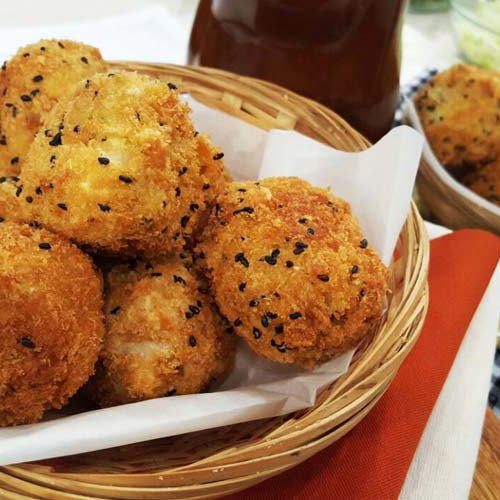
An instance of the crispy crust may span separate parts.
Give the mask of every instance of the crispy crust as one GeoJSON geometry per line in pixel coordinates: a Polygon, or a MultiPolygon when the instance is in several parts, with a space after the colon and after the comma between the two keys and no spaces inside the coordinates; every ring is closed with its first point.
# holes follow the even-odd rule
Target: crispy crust
{"type": "Polygon", "coordinates": [[[373,249],[366,245],[357,221],[346,202],[297,178],[271,178],[256,182],[234,182],[219,199],[195,252],[206,256],[196,262],[209,279],[216,302],[222,313],[257,354],[275,361],[311,367],[356,346],[381,317],[389,273],[373,249]]]}
{"type": "Polygon", "coordinates": [[[87,391],[102,407],[177,394],[190,394],[202,391],[213,381],[223,379],[233,368],[236,336],[231,332],[226,332],[227,327],[215,310],[209,296],[204,293],[201,282],[192,276],[178,256],[153,262],[135,262],[116,266],[106,276],[106,323],[107,331],[99,368],[87,391]]]}
{"type": "Polygon", "coordinates": [[[41,40],[40,42],[21,48],[11,60],[5,63],[0,72],[0,175],[15,175],[19,173],[27,151],[47,114],[60,99],[69,94],[76,83],[93,75],[107,70],[107,65],[103,60],[98,49],[68,40],[41,40]]]}
{"type": "Polygon", "coordinates": [[[497,160],[475,171],[466,174],[462,179],[463,184],[476,193],[491,202],[497,205],[500,205],[500,160],[497,160]]]}
{"type": "Polygon", "coordinates": [[[415,96],[415,103],[428,140],[439,161],[444,165],[451,168],[476,166],[485,164],[497,158],[500,150],[500,72],[483,69],[463,64],[459,64],[435,76],[428,84],[423,86],[415,96]]]}
{"type": "Polygon", "coordinates": [[[31,196],[34,201],[26,207],[29,221],[35,220],[51,230],[95,251],[116,254],[152,256],[180,250],[196,231],[207,205],[225,183],[225,167],[220,159],[216,168],[198,157],[198,149],[211,153],[216,150],[204,138],[197,141],[187,105],[180,102],[177,93],[164,83],[146,76],[123,72],[109,75],[98,75],[87,82],[80,84],[72,97],[56,106],[47,120],[46,131],[38,134],[29,152],[22,174],[25,196],[31,196]],[[36,189],[41,189],[42,195],[36,196],[36,189]]]}
{"type": "Polygon", "coordinates": [[[90,259],[74,246],[65,240],[44,230],[35,230],[26,226],[4,222],[0,226],[0,426],[38,422],[46,410],[53,408],[61,408],[93,372],[104,333],[102,309],[102,282],[90,259]],[[40,244],[50,245],[50,249],[41,249],[40,244]]]}

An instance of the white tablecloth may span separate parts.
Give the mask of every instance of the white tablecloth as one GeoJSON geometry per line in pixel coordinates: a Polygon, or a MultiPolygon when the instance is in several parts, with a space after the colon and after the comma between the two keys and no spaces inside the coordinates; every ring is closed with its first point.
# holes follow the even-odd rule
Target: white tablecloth
{"type": "MultiPolygon", "coordinates": [[[[65,37],[79,40],[98,46],[106,59],[120,59],[169,62],[182,64],[185,60],[187,42],[194,12],[197,4],[196,0],[166,0],[162,1],[136,0],[88,0],[82,2],[63,0],[46,0],[42,2],[18,0],[14,2],[0,2],[0,59],[7,59],[21,46],[43,37],[65,37]]],[[[445,385],[431,416],[413,461],[401,494],[402,499],[451,500],[466,499],[470,488],[481,434],[494,350],[499,313],[497,303],[500,292],[500,271],[497,267],[486,294],[470,326],[445,385]]],[[[408,16],[403,35],[404,49],[403,53],[402,82],[408,81],[425,67],[445,67],[456,61],[457,55],[448,26],[447,15],[425,16],[408,16]]],[[[434,236],[447,232],[444,228],[428,225],[429,233],[434,236]]]]}

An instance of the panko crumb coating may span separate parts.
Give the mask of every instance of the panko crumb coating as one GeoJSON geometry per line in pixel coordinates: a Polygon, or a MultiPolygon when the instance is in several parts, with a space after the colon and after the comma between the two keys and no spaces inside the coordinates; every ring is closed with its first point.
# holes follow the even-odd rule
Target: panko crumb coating
{"type": "Polygon", "coordinates": [[[53,231],[93,250],[112,254],[153,256],[164,253],[179,251],[196,231],[206,207],[226,183],[222,153],[208,144],[206,137],[197,141],[187,104],[180,102],[174,85],[133,73],[120,72],[97,76],[79,85],[73,96],[55,107],[47,121],[45,129],[38,134],[29,152],[22,174],[23,196],[33,200],[26,205],[30,221],[34,220],[53,231]],[[209,160],[217,166],[198,158],[199,148],[214,155],[209,160]]]}
{"type": "Polygon", "coordinates": [[[226,192],[219,198],[196,250],[197,262],[210,281],[215,300],[221,312],[256,353],[273,361],[295,364],[310,368],[356,346],[382,316],[388,285],[389,272],[363,236],[358,223],[347,203],[324,189],[314,188],[308,183],[296,178],[270,178],[257,182],[245,181],[230,184],[226,192]]]}
{"type": "Polygon", "coordinates": [[[15,176],[4,177],[6,176],[0,176],[0,223],[5,221],[12,222],[23,222],[22,204],[21,204],[18,196],[16,196],[20,191],[19,178],[15,176]]]}
{"type": "Polygon", "coordinates": [[[458,64],[437,75],[427,84],[423,86],[415,96],[415,104],[427,138],[437,158],[444,166],[453,168],[483,165],[498,157],[500,150],[500,72],[483,69],[463,64],[458,64]]]}
{"type": "Polygon", "coordinates": [[[102,287],[102,281],[89,258],[69,242],[45,230],[36,230],[24,225],[4,222],[0,226],[0,426],[39,422],[46,410],[63,407],[68,400],[87,380],[93,372],[104,334],[102,287]]]}
{"type": "Polygon", "coordinates": [[[462,179],[462,183],[467,187],[490,202],[500,206],[500,159],[477,170],[467,173],[462,179]]]}
{"type": "Polygon", "coordinates": [[[0,72],[0,175],[15,175],[19,173],[27,151],[47,114],[60,99],[69,94],[76,83],[98,73],[107,71],[107,65],[103,60],[98,49],[68,40],[41,40],[40,42],[21,48],[11,60],[4,63],[0,72]]]}
{"type": "Polygon", "coordinates": [[[172,257],[148,263],[134,261],[131,265],[123,264],[113,268],[106,276],[106,333],[104,345],[96,375],[89,385],[89,393],[102,407],[166,396],[197,393],[207,388],[211,382],[223,379],[233,368],[236,336],[216,311],[203,283],[190,274],[179,257],[172,257]]]}

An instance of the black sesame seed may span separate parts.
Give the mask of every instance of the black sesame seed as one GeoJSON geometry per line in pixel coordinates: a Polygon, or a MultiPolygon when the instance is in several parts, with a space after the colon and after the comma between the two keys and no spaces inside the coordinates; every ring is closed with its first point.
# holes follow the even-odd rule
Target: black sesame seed
{"type": "Polygon", "coordinates": [[[253,328],[253,335],[255,339],[259,339],[260,338],[262,334],[260,330],[258,328],[254,327],[253,328]]]}
{"type": "Polygon", "coordinates": [[[243,207],[234,211],[233,210],[233,215],[237,215],[241,213],[245,213],[252,214],[254,211],[253,207],[250,207],[246,206],[248,207],[243,207]]]}
{"type": "Polygon", "coordinates": [[[58,146],[62,145],[62,134],[61,132],[57,132],[49,143],[50,146],[58,146]]]}
{"type": "Polygon", "coordinates": [[[33,197],[29,196],[26,197],[26,202],[28,203],[32,203],[33,201],[33,197]]]}
{"type": "Polygon", "coordinates": [[[32,349],[36,348],[36,345],[30,338],[26,337],[22,337],[21,341],[22,346],[27,348],[32,349]]]}
{"type": "Polygon", "coordinates": [[[193,316],[194,315],[190,312],[186,312],[185,315],[186,319],[191,319],[193,316]]]}
{"type": "Polygon", "coordinates": [[[204,183],[203,186],[203,190],[208,190],[210,188],[210,184],[206,183],[204,183]]]}
{"type": "Polygon", "coordinates": [[[79,133],[80,130],[79,125],[77,125],[73,128],[73,132],[78,133],[79,133]]]}
{"type": "Polygon", "coordinates": [[[0,184],[5,183],[7,179],[5,176],[1,176],[0,179],[0,184]]]}
{"type": "Polygon", "coordinates": [[[175,188],[176,197],[180,197],[181,193],[181,189],[178,187],[175,188]]]}
{"type": "Polygon", "coordinates": [[[169,89],[173,90],[177,90],[177,86],[174,84],[170,82],[167,83],[167,84],[169,88],[169,89]]]}
{"type": "Polygon", "coordinates": [[[42,190],[40,186],[38,186],[35,191],[38,196],[39,194],[39,196],[43,194],[42,190]]]}
{"type": "Polygon", "coordinates": [[[183,166],[178,172],[178,176],[181,176],[185,174],[188,170],[189,169],[185,166],[183,166]]]}
{"type": "Polygon", "coordinates": [[[40,249],[45,250],[51,250],[51,248],[52,248],[50,243],[43,242],[38,245],[40,249]]]}
{"type": "Polygon", "coordinates": [[[183,277],[177,275],[173,275],[174,284],[175,283],[180,283],[184,285],[186,284],[186,282],[183,277]]]}
{"type": "Polygon", "coordinates": [[[7,139],[5,135],[1,135],[3,136],[0,136],[0,145],[2,145],[6,146],[7,144],[7,139]]]}
{"type": "Polygon", "coordinates": [[[310,226],[307,230],[307,231],[310,235],[314,235],[315,234],[315,230],[311,227],[310,226]]]}
{"type": "Polygon", "coordinates": [[[66,209],[68,209],[66,204],[64,203],[58,203],[57,205],[61,210],[66,211],[68,210],[66,209]]]}
{"type": "Polygon", "coordinates": [[[286,262],[286,267],[288,267],[289,268],[294,266],[294,263],[292,261],[288,260],[286,262]]]}
{"type": "Polygon", "coordinates": [[[15,192],[16,197],[19,197],[23,190],[23,186],[22,185],[20,186],[16,189],[16,194],[15,192]]]}
{"type": "Polygon", "coordinates": [[[123,175],[119,175],[119,177],[118,177],[120,181],[125,183],[128,184],[132,183],[133,181],[133,179],[127,176],[123,175]]]}
{"type": "Polygon", "coordinates": [[[289,316],[291,320],[295,320],[300,318],[302,317],[302,313],[298,312],[293,312],[295,313],[291,313],[289,316]]]}
{"type": "Polygon", "coordinates": [[[300,218],[298,221],[299,223],[304,224],[307,222],[307,218],[303,217],[304,218],[300,218]]]}
{"type": "Polygon", "coordinates": [[[242,323],[241,319],[237,318],[234,322],[234,326],[237,327],[242,325],[242,323]]]}
{"type": "Polygon", "coordinates": [[[258,306],[259,302],[258,300],[254,299],[252,299],[249,303],[249,307],[254,307],[258,306]]]}
{"type": "Polygon", "coordinates": [[[175,395],[177,391],[176,389],[172,389],[168,391],[167,390],[166,396],[169,397],[175,395]]]}
{"type": "Polygon", "coordinates": [[[234,259],[236,263],[237,262],[241,263],[244,267],[248,268],[249,267],[249,263],[247,259],[245,258],[244,253],[240,252],[241,253],[236,254],[234,259]]]}
{"type": "Polygon", "coordinates": [[[270,311],[267,311],[266,314],[267,317],[271,319],[277,319],[278,317],[278,315],[277,314],[270,311]]]}
{"type": "Polygon", "coordinates": [[[354,265],[351,270],[351,273],[354,274],[358,273],[359,271],[359,267],[356,265],[354,265]]]}
{"type": "Polygon", "coordinates": [[[275,327],[275,333],[278,334],[282,334],[284,331],[284,325],[282,324],[280,324],[275,327]]]}
{"type": "Polygon", "coordinates": [[[238,286],[239,291],[242,292],[244,291],[246,287],[246,283],[242,282],[244,283],[240,283],[238,286]]]}
{"type": "Polygon", "coordinates": [[[98,205],[101,211],[104,212],[109,212],[111,209],[110,205],[98,203],[98,205]]]}
{"type": "Polygon", "coordinates": [[[197,344],[196,338],[192,335],[190,335],[189,340],[189,344],[191,347],[195,347],[197,344]]]}
{"type": "Polygon", "coordinates": [[[59,47],[63,49],[65,48],[65,47],[62,42],[59,41],[57,42],[59,47]]]}
{"type": "Polygon", "coordinates": [[[19,157],[13,157],[10,161],[11,165],[15,165],[19,163],[19,157]]]}
{"type": "Polygon", "coordinates": [[[194,315],[198,315],[200,313],[200,309],[197,306],[189,305],[189,308],[190,312],[194,315]]]}
{"type": "Polygon", "coordinates": [[[185,228],[187,225],[190,219],[190,216],[186,215],[185,215],[181,218],[180,223],[182,228],[185,228]]]}
{"type": "Polygon", "coordinates": [[[224,153],[222,152],[220,152],[218,153],[213,156],[213,160],[219,160],[223,158],[224,157],[224,153]]]}
{"type": "Polygon", "coordinates": [[[275,265],[277,263],[276,259],[271,256],[265,256],[264,259],[267,264],[271,265],[275,265]]]}
{"type": "Polygon", "coordinates": [[[195,203],[192,203],[189,208],[190,208],[190,210],[194,212],[199,209],[199,205],[195,203]]]}
{"type": "Polygon", "coordinates": [[[55,162],[56,158],[55,154],[54,156],[53,154],[50,158],[50,163],[53,164],[55,162]]]}
{"type": "Polygon", "coordinates": [[[24,94],[20,96],[20,99],[24,102],[30,102],[32,99],[30,95],[24,94]]]}
{"type": "Polygon", "coordinates": [[[324,282],[328,282],[329,280],[329,276],[325,274],[321,274],[317,276],[320,281],[324,282]]]}
{"type": "Polygon", "coordinates": [[[5,219],[1,216],[0,217],[0,223],[4,222],[5,219]]]}
{"type": "Polygon", "coordinates": [[[162,275],[162,273],[160,272],[155,272],[151,273],[151,276],[154,277],[161,277],[162,275]]]}
{"type": "Polygon", "coordinates": [[[268,320],[267,316],[262,316],[261,319],[261,323],[263,327],[268,327],[269,325],[269,318],[268,320]]]}
{"type": "Polygon", "coordinates": [[[84,64],[88,64],[88,59],[84,56],[83,56],[80,58],[81,60],[84,64]]]}
{"type": "Polygon", "coordinates": [[[102,165],[109,165],[110,161],[107,157],[98,157],[98,162],[102,165]]]}
{"type": "Polygon", "coordinates": [[[300,241],[295,243],[295,248],[293,252],[295,255],[299,255],[304,252],[305,249],[308,248],[308,245],[300,241]]]}
{"type": "Polygon", "coordinates": [[[31,91],[30,94],[31,97],[35,97],[40,91],[39,89],[35,89],[31,91]]]}
{"type": "Polygon", "coordinates": [[[108,314],[115,315],[119,312],[121,308],[120,306],[116,306],[116,307],[110,310],[108,314]]]}
{"type": "Polygon", "coordinates": [[[368,243],[367,239],[362,239],[360,243],[360,248],[364,249],[367,248],[368,244],[368,243]]]}
{"type": "Polygon", "coordinates": [[[43,46],[41,46],[40,49],[42,51],[46,51],[46,48],[43,46]]]}

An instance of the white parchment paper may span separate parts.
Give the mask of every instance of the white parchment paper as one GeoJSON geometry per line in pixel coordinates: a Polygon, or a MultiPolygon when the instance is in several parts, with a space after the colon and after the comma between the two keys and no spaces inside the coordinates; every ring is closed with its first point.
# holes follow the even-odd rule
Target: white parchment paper
{"type": "MultiPolygon", "coordinates": [[[[164,398],[66,416],[31,425],[0,429],[0,465],[16,463],[79,453],[290,413],[313,405],[318,393],[346,371],[353,355],[351,351],[308,372],[294,367],[284,366],[258,358],[240,341],[234,372],[217,392],[164,398]]],[[[265,132],[242,121],[189,99],[197,129],[210,134],[214,143],[223,148],[227,165],[236,179],[294,175],[309,180],[313,185],[332,188],[334,193],[350,202],[370,243],[378,250],[385,263],[389,263],[396,241],[409,209],[409,203],[422,148],[423,138],[411,128],[403,126],[393,130],[373,147],[361,153],[347,153],[335,150],[294,132],[276,130],[265,132]]]]}

